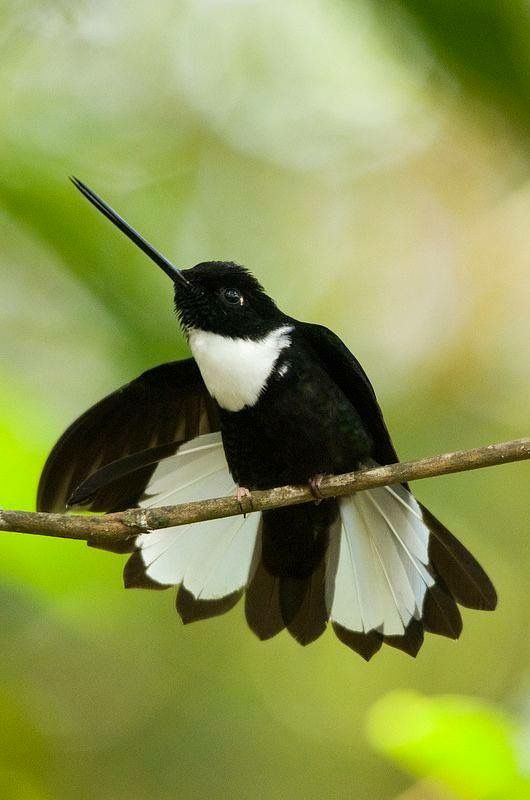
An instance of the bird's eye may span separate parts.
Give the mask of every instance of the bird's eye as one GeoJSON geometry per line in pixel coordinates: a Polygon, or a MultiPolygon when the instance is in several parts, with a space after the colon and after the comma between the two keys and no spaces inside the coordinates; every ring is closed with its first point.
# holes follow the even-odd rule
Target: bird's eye
{"type": "Polygon", "coordinates": [[[239,290],[233,287],[229,287],[222,290],[221,295],[223,299],[227,304],[232,305],[243,305],[244,300],[243,296],[239,290]]]}

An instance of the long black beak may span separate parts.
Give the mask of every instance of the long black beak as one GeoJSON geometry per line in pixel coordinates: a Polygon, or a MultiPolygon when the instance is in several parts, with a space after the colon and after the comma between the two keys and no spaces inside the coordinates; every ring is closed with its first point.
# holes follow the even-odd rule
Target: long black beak
{"type": "Polygon", "coordinates": [[[188,281],[179,269],[178,269],[151,245],[137,232],[115,211],[104,201],[86,185],[75,177],[71,176],[70,179],[79,191],[108,219],[117,227],[170,277],[174,282],[178,281],[188,286],[190,285],[188,281]]]}

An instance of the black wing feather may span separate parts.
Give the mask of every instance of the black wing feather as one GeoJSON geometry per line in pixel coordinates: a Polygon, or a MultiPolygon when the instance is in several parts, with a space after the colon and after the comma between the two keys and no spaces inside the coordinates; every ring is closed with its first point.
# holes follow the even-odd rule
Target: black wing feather
{"type": "Polygon", "coordinates": [[[150,466],[155,466],[163,459],[175,454],[181,442],[171,442],[140,451],[111,462],[102,467],[81,482],[70,496],[68,502],[69,507],[86,503],[101,489],[127,476],[136,484],[136,478],[135,473],[150,466]]]}
{"type": "Polygon", "coordinates": [[[118,511],[136,505],[162,453],[167,456],[181,444],[197,435],[219,430],[218,413],[214,402],[208,394],[196,363],[193,358],[161,365],[147,371],[128,384],[97,403],[74,422],[61,437],[50,453],[42,473],[38,489],[37,508],[42,511],[64,511],[73,495],[77,501],[76,490],[85,481],[88,485],[81,494],[84,498],[91,496],[86,508],[95,511],[118,511]],[[121,461],[135,455],[131,469],[124,471],[121,461]],[[88,481],[97,471],[102,471],[104,480],[88,481]]]}
{"type": "Polygon", "coordinates": [[[459,604],[465,607],[482,610],[495,610],[497,603],[497,596],[494,586],[483,569],[474,557],[454,535],[426,508],[420,503],[422,515],[430,531],[429,553],[430,559],[438,574],[442,575],[445,583],[445,587],[459,604]]]}
{"type": "Polygon", "coordinates": [[[296,322],[296,326],[301,330],[304,338],[335,383],[339,386],[359,414],[374,442],[373,458],[381,465],[397,462],[399,460],[393,445],[373,388],[361,365],[337,335],[324,326],[310,323],[296,322]]]}
{"type": "MultiPolygon", "coordinates": [[[[413,620],[402,637],[382,637],[385,642],[414,656],[420,648],[423,636],[422,629],[452,638],[458,638],[463,626],[457,604],[476,609],[494,610],[497,600],[496,592],[488,576],[473,556],[424,506],[420,506],[423,518],[430,531],[429,544],[430,566],[437,581],[428,591],[425,599],[421,624],[413,620]]],[[[360,415],[374,442],[373,459],[380,464],[396,463],[398,459],[372,386],[362,367],[338,336],[323,326],[304,323],[296,323],[302,331],[305,339],[333,380],[342,390],[360,415]]],[[[371,657],[377,647],[378,641],[376,636],[351,635],[335,625],[335,632],[339,638],[366,658],[371,657]]]]}

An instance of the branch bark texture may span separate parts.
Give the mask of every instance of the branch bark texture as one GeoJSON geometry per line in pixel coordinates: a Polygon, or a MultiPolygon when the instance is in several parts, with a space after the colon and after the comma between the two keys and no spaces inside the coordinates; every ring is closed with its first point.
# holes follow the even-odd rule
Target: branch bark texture
{"type": "MultiPolygon", "coordinates": [[[[314,501],[308,485],[279,487],[271,490],[253,492],[251,500],[243,509],[235,497],[225,497],[171,506],[129,510],[106,515],[68,514],[0,510],[0,531],[27,533],[86,541],[93,544],[130,539],[141,533],[178,525],[314,501]]],[[[323,497],[341,496],[366,489],[518,461],[530,458],[530,436],[517,440],[424,458],[418,460],[359,470],[351,473],[326,477],[322,480],[320,491],[323,497]]]]}

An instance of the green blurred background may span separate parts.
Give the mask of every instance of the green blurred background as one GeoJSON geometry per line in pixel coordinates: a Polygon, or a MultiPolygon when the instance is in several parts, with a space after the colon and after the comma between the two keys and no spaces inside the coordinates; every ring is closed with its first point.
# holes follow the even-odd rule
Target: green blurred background
{"type": "MultiPolygon", "coordinates": [[[[409,458],[528,435],[530,309],[530,8],[526,0],[364,0],[160,0],[152,2],[4,0],[0,8],[0,225],[1,229],[0,506],[31,509],[45,454],[66,425],[92,402],[147,367],[186,354],[175,323],[168,280],[90,207],[66,181],[71,172],[89,183],[179,265],[220,258],[247,264],[289,314],[332,326],[355,352],[373,379],[401,458],[409,458]]],[[[497,584],[501,602],[496,614],[464,613],[464,634],[459,642],[429,636],[416,661],[386,647],[369,665],[328,635],[304,650],[285,635],[261,644],[245,628],[241,606],[224,617],[183,628],[173,609],[174,593],[125,592],[121,587],[122,558],[63,541],[5,533],[1,536],[0,797],[12,800],[183,798],[512,798],[530,796],[518,776],[530,736],[528,462],[417,483],[416,493],[477,555],[497,584]],[[475,774],[475,783],[455,768],[455,752],[475,774]]]]}

